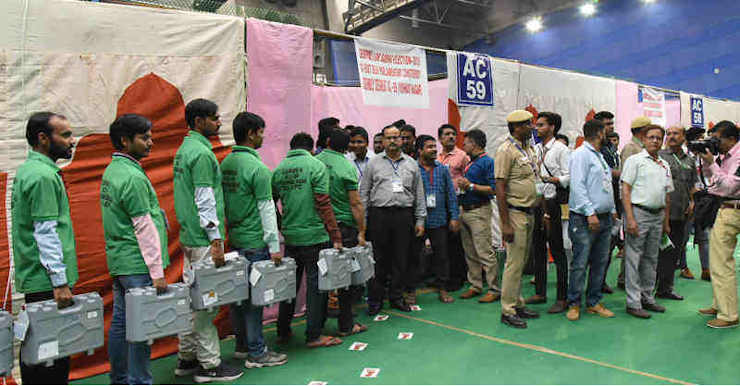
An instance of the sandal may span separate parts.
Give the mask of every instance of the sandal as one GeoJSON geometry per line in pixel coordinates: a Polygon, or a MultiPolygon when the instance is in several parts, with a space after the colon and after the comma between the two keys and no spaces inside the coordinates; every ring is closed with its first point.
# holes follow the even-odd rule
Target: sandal
{"type": "Polygon", "coordinates": [[[355,323],[350,331],[347,332],[339,331],[338,335],[342,337],[344,337],[361,333],[367,331],[368,327],[365,325],[359,323],[355,323]]]}
{"type": "Polygon", "coordinates": [[[440,290],[439,293],[438,297],[441,303],[450,303],[454,302],[454,298],[451,296],[450,296],[448,292],[444,290],[440,290]]]}
{"type": "Polygon", "coordinates": [[[343,341],[338,338],[330,336],[321,336],[316,340],[308,343],[305,345],[309,348],[327,347],[341,344],[343,341]]]}

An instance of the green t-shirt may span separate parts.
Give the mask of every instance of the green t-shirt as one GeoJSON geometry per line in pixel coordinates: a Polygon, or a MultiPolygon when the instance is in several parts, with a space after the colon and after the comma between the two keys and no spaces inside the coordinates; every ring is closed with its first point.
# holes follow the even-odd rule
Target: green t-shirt
{"type": "Polygon", "coordinates": [[[257,201],[272,200],[271,171],[263,164],[257,151],[251,148],[242,146],[233,146],[232,151],[221,163],[226,218],[228,223],[229,241],[232,246],[243,249],[260,249],[266,247],[263,237],[263,231],[257,201]]]}
{"type": "Polygon", "coordinates": [[[328,171],[330,188],[329,192],[331,199],[332,206],[337,222],[356,227],[357,225],[352,214],[348,191],[358,189],[358,181],[356,168],[346,159],[344,155],[330,149],[326,149],[315,157],[326,165],[328,171]]]}
{"type": "Polygon", "coordinates": [[[150,181],[138,162],[124,155],[114,154],[110,163],[103,174],[100,195],[100,199],[106,249],[108,270],[111,276],[142,274],[150,274],[143,257],[135,234],[132,218],[150,215],[156,227],[160,241],[163,269],[169,265],[167,234],[164,216],[160,208],[156,193],[150,181]]]}
{"type": "Polygon", "coordinates": [[[212,150],[212,146],[208,139],[196,131],[190,131],[175,155],[174,164],[174,196],[176,216],[181,226],[180,235],[180,241],[182,245],[190,247],[203,247],[211,244],[205,231],[201,226],[195,201],[195,188],[200,187],[209,187],[213,188],[219,224],[219,230],[222,238],[225,234],[224,225],[224,205],[222,185],[222,178],[218,162],[212,150]]]}
{"type": "Polygon", "coordinates": [[[66,266],[66,275],[69,286],[73,286],[78,278],[77,262],[75,250],[75,238],[71,220],[68,197],[62,178],[60,168],[47,156],[31,150],[26,161],[18,169],[13,184],[11,201],[13,250],[15,267],[15,281],[17,291],[23,293],[51,291],[53,286],[45,268],[41,265],[39,249],[34,237],[34,221],[57,221],[57,233],[62,245],[63,261],[66,266]]]}
{"type": "Polygon", "coordinates": [[[272,188],[279,196],[282,203],[283,213],[281,230],[287,245],[298,246],[314,245],[330,241],[324,225],[315,208],[314,194],[329,194],[329,178],[324,164],[315,158],[307,150],[291,150],[275,170],[272,177],[272,188]]]}

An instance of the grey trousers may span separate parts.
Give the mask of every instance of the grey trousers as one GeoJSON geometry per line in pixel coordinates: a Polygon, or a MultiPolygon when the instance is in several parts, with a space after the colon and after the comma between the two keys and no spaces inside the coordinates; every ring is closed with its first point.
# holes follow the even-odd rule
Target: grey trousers
{"type": "Polygon", "coordinates": [[[641,309],[643,304],[655,304],[653,293],[656,281],[656,272],[664,215],[663,211],[657,214],[653,214],[637,207],[633,206],[633,213],[639,229],[639,236],[626,234],[625,241],[625,278],[626,300],[627,308],[641,309]]]}

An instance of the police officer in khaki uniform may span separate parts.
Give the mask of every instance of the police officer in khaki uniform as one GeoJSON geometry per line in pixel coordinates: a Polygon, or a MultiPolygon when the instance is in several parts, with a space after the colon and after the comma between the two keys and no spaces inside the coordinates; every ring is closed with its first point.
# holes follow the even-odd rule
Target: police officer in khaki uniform
{"type": "Polygon", "coordinates": [[[502,238],[506,244],[507,256],[503,277],[501,302],[502,306],[501,322],[517,328],[527,328],[527,323],[522,319],[531,319],[540,317],[537,312],[527,309],[521,294],[521,286],[522,272],[530,250],[534,222],[533,208],[538,200],[536,154],[529,142],[533,128],[531,121],[533,115],[521,109],[508,114],[507,119],[510,135],[498,148],[495,158],[496,196],[500,215],[502,238]]]}

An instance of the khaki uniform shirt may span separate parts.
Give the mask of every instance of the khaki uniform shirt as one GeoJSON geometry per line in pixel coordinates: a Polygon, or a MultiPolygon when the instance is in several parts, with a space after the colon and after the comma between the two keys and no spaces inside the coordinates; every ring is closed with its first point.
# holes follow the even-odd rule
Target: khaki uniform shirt
{"type": "Polygon", "coordinates": [[[536,174],[536,155],[534,149],[527,143],[524,145],[511,136],[500,145],[496,153],[494,166],[496,179],[507,179],[506,192],[506,200],[509,205],[521,207],[530,207],[534,205],[537,197],[536,181],[539,177],[536,174]]]}
{"type": "Polygon", "coordinates": [[[631,142],[627,143],[623,148],[620,157],[621,165],[624,165],[627,159],[633,155],[640,153],[644,148],[644,144],[640,140],[633,136],[631,142]]]}

